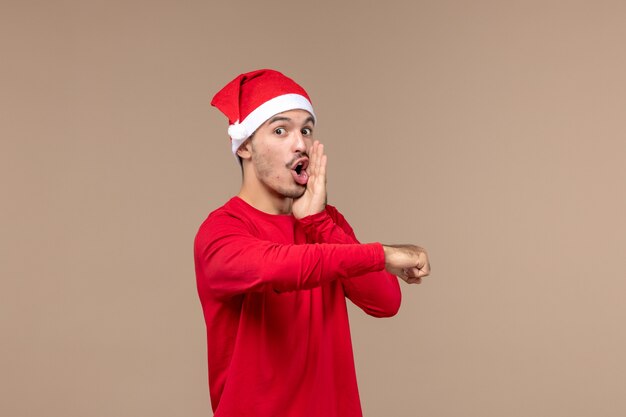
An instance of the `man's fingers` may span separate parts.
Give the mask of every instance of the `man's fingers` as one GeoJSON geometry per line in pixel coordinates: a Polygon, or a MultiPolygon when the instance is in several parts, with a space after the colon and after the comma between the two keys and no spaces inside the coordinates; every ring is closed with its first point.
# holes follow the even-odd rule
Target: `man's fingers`
{"type": "Polygon", "coordinates": [[[321,158],[320,170],[319,171],[320,179],[321,177],[324,181],[325,184],[326,182],[326,175],[327,159],[327,155],[323,154],[321,158]]]}
{"type": "Polygon", "coordinates": [[[307,170],[309,177],[316,177],[319,171],[318,168],[318,161],[320,156],[319,153],[319,141],[314,141],[309,153],[309,166],[307,170]]]}
{"type": "Polygon", "coordinates": [[[321,162],[323,154],[323,144],[322,144],[318,142],[317,150],[316,167],[316,172],[318,176],[320,174],[321,162]]]}
{"type": "Polygon", "coordinates": [[[315,181],[316,184],[320,183],[325,185],[326,181],[326,175],[327,157],[324,153],[324,145],[316,140],[313,144],[309,153],[310,158],[309,165],[307,171],[311,180],[315,181]]]}
{"type": "Polygon", "coordinates": [[[424,277],[430,273],[430,265],[429,261],[428,256],[425,252],[420,252],[418,256],[418,261],[416,267],[418,269],[424,273],[425,273],[424,277]]]}
{"type": "Polygon", "coordinates": [[[409,268],[405,269],[405,274],[406,274],[408,278],[422,278],[428,276],[430,273],[430,268],[422,268],[412,267],[414,268],[409,268]]]}
{"type": "Polygon", "coordinates": [[[309,176],[310,177],[314,176],[314,171],[315,171],[314,167],[316,159],[315,142],[314,142],[311,147],[308,151],[309,160],[309,164],[306,170],[309,176]]]}
{"type": "MultiPolygon", "coordinates": [[[[413,275],[408,269],[403,269],[401,274],[398,276],[402,279],[409,284],[421,284],[422,280],[422,277],[413,275]]],[[[413,269],[415,268],[410,268],[413,269]]]]}
{"type": "Polygon", "coordinates": [[[413,268],[413,275],[416,276],[424,277],[429,275],[430,273],[430,267],[428,264],[420,268],[413,268]]]}

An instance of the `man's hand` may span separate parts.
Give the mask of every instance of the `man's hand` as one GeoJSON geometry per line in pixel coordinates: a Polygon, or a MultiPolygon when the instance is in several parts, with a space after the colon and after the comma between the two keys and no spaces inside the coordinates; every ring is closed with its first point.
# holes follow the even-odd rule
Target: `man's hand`
{"type": "Polygon", "coordinates": [[[324,153],[324,145],[315,140],[309,153],[309,165],[307,169],[308,176],[309,176],[305,192],[302,196],[294,200],[292,207],[292,213],[298,219],[321,212],[325,209],[326,201],[326,171],[327,157],[324,153]]]}
{"type": "Polygon", "coordinates": [[[414,283],[419,284],[422,278],[430,274],[430,265],[427,253],[424,248],[414,245],[382,245],[385,253],[386,270],[402,279],[410,284],[414,283]]]}

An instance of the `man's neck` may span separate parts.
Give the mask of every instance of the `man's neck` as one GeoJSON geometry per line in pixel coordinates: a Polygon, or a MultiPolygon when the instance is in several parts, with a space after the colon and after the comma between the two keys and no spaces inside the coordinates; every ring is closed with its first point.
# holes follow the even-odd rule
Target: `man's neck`
{"type": "Polygon", "coordinates": [[[256,209],[269,214],[278,215],[290,214],[293,201],[293,199],[273,194],[262,187],[246,187],[246,184],[243,184],[237,196],[256,209]]]}

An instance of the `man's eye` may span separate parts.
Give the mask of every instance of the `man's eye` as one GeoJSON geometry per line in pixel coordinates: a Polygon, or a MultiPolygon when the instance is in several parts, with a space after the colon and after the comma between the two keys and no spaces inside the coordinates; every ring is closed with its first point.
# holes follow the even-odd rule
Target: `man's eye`
{"type": "Polygon", "coordinates": [[[312,133],[312,129],[308,128],[303,128],[301,131],[302,134],[306,136],[310,136],[312,133]]]}
{"type": "Polygon", "coordinates": [[[276,128],[274,131],[275,134],[280,135],[284,134],[286,131],[285,129],[281,127],[282,128],[276,128]]]}

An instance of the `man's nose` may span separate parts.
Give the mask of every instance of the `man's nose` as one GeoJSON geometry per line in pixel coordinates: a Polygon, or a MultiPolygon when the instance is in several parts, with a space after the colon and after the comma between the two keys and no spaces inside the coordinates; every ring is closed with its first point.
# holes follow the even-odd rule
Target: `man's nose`
{"type": "Polygon", "coordinates": [[[307,152],[308,150],[307,138],[303,135],[301,131],[297,131],[296,133],[295,131],[294,148],[294,152],[298,152],[303,153],[307,152]]]}

